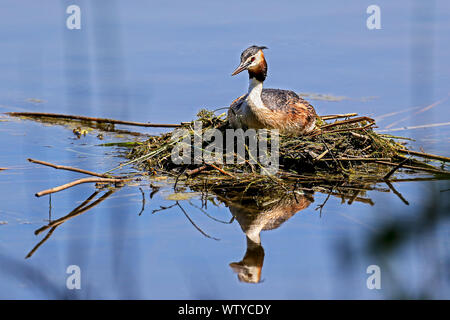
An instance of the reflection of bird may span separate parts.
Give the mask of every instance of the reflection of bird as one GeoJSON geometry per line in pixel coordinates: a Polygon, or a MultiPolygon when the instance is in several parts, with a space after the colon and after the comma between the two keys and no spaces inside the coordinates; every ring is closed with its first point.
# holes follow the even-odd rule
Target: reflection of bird
{"type": "Polygon", "coordinates": [[[315,129],[316,119],[317,115],[313,107],[305,100],[299,97],[295,92],[286,90],[274,89],[263,89],[262,86],[267,74],[267,64],[262,50],[267,47],[251,46],[242,52],[240,64],[232,74],[235,75],[247,69],[250,83],[248,93],[234,100],[230,107],[228,114],[228,118],[230,123],[233,128],[276,129],[285,134],[293,134],[300,135],[310,133],[315,129]]]}
{"type": "Polygon", "coordinates": [[[258,283],[261,278],[261,274],[264,258],[264,250],[261,244],[260,233],[263,230],[270,230],[275,229],[290,218],[296,213],[306,208],[314,201],[311,194],[291,194],[276,200],[264,205],[258,205],[254,202],[241,201],[239,202],[228,202],[229,209],[240,225],[247,238],[247,250],[243,259],[239,262],[234,262],[229,265],[238,275],[240,281],[252,283],[258,283]]]}

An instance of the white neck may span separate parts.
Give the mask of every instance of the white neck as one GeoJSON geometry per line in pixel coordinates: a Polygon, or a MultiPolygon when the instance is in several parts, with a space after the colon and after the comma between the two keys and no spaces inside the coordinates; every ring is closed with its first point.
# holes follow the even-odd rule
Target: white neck
{"type": "Polygon", "coordinates": [[[251,78],[250,80],[247,99],[248,102],[251,107],[262,108],[264,108],[264,106],[261,99],[261,95],[263,86],[263,82],[258,80],[254,78],[251,78]]]}

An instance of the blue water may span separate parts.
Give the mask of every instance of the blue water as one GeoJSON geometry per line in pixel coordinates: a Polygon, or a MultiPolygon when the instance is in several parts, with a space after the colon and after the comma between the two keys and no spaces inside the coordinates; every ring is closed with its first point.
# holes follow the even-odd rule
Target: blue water
{"type": "MultiPolygon", "coordinates": [[[[340,101],[311,100],[319,114],[354,112],[375,117],[416,107],[412,110],[380,119],[379,130],[431,124],[449,122],[450,44],[449,4],[445,1],[377,1],[381,9],[382,30],[367,30],[366,25],[368,1],[349,1],[342,5],[332,1],[301,3],[297,1],[200,2],[173,1],[164,4],[145,1],[6,1],[2,2],[0,13],[0,112],[17,111],[55,112],[136,121],[175,123],[191,120],[202,106],[213,109],[227,106],[247,89],[247,76],[229,76],[239,62],[240,52],[251,44],[266,45],[269,73],[265,86],[291,89],[301,93],[327,94],[346,98],[340,101]],[[79,4],[82,14],[81,30],[67,30],[65,8],[71,4],[79,4]],[[414,113],[436,102],[436,106],[422,113],[414,113]]],[[[47,223],[49,216],[49,198],[35,198],[33,193],[79,178],[79,174],[29,164],[26,159],[31,158],[103,172],[123,161],[117,148],[101,147],[97,144],[135,138],[108,133],[99,141],[96,130],[79,139],[67,128],[17,120],[0,116],[0,168],[9,168],[0,172],[0,299],[91,298],[142,298],[147,299],[200,298],[249,299],[357,298],[374,299],[404,297],[450,298],[449,263],[448,181],[395,183],[395,188],[409,201],[407,206],[392,192],[369,191],[366,196],[374,201],[374,206],[364,203],[342,204],[338,197],[330,197],[321,215],[314,209],[328,197],[317,192],[309,207],[297,213],[278,228],[260,233],[265,254],[260,284],[241,283],[228,264],[242,260],[246,251],[246,238],[237,220],[227,224],[215,222],[186,201],[179,201],[192,220],[206,233],[221,240],[209,239],[196,230],[178,207],[152,214],[152,210],[174,203],[166,198],[174,191],[163,181],[142,181],[140,186],[125,186],[93,209],[61,225],[30,259],[23,258],[46,234],[35,236],[34,231],[47,223]],[[397,224],[411,229],[395,249],[377,254],[370,250],[370,240],[388,225],[397,224]],[[82,290],[68,290],[66,269],[70,264],[81,267],[82,290]],[[382,290],[369,290],[366,286],[368,265],[381,266],[382,290]],[[439,206],[430,208],[439,217],[424,228],[421,222],[431,198],[439,206]],[[162,186],[161,190],[150,199],[150,184],[162,186]],[[144,190],[145,209],[142,213],[142,194],[144,190]]],[[[412,148],[449,156],[449,126],[391,132],[415,138],[412,148]]],[[[94,192],[93,185],[82,185],[51,196],[52,220],[64,216],[94,192]]],[[[233,217],[226,206],[209,204],[206,212],[218,219],[228,221],[233,217]]],[[[201,201],[195,196],[191,202],[200,207],[201,201]]],[[[156,134],[162,130],[139,130],[156,134]]]]}

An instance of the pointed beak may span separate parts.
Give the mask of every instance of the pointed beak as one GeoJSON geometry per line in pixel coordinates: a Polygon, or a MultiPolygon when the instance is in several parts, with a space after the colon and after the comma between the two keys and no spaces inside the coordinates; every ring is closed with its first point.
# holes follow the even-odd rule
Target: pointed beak
{"type": "Polygon", "coordinates": [[[238,74],[243,71],[246,70],[249,65],[249,63],[241,63],[233,72],[231,75],[233,76],[238,74]]]}

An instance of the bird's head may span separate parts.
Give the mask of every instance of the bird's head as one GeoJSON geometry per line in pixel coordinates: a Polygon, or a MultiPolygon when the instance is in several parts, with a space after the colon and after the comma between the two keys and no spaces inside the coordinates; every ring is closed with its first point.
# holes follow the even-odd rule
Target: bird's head
{"type": "Polygon", "coordinates": [[[267,73],[267,64],[264,55],[263,50],[268,48],[264,46],[257,46],[253,45],[243,51],[240,58],[240,63],[238,67],[233,71],[232,76],[236,75],[245,70],[248,70],[251,79],[253,77],[257,78],[262,78],[262,82],[265,78],[267,73]]]}

